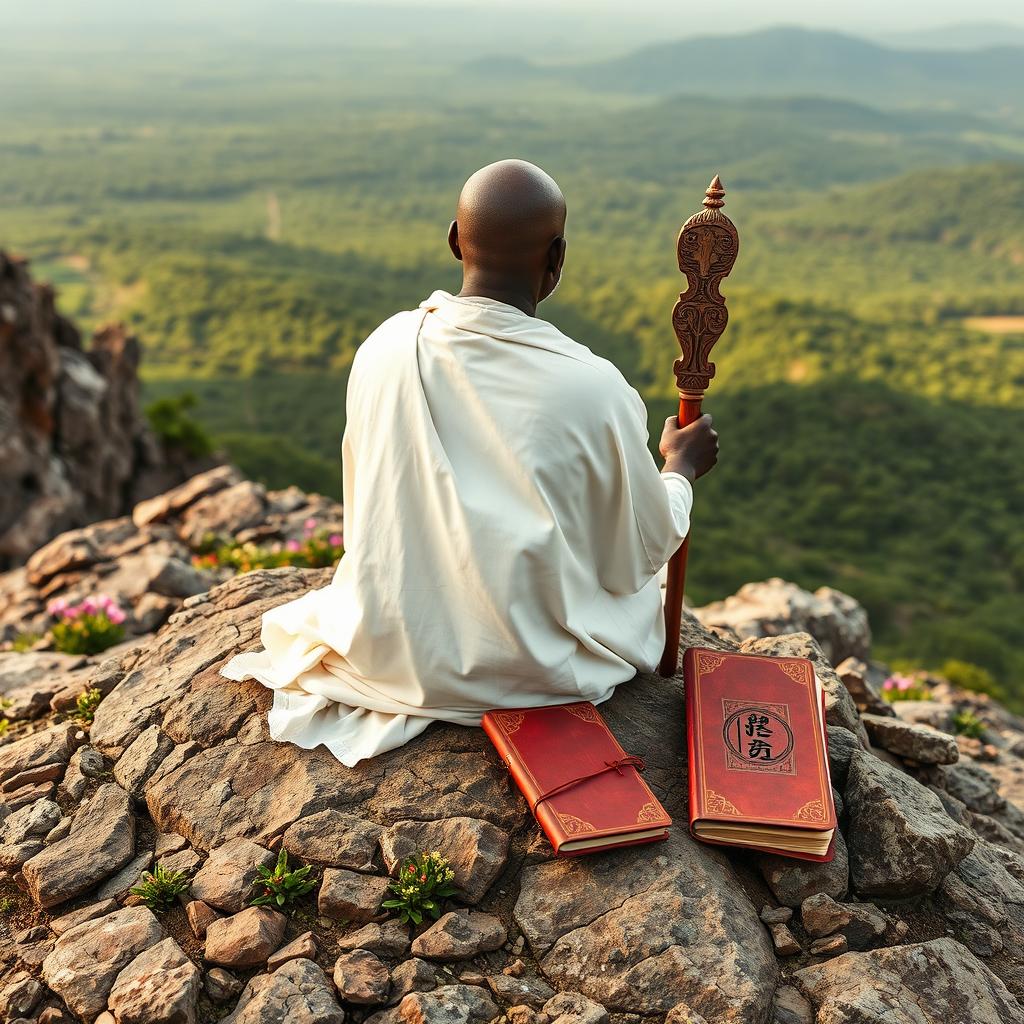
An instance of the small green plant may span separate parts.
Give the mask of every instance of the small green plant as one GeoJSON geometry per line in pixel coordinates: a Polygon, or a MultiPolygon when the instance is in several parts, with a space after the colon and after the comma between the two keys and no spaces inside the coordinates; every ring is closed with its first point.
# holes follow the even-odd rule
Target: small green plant
{"type": "Polygon", "coordinates": [[[14,900],[9,897],[0,898],[0,914],[8,914],[16,908],[16,904],[14,900]]]}
{"type": "Polygon", "coordinates": [[[178,895],[187,889],[189,882],[189,876],[183,871],[168,871],[159,863],[152,872],[148,871],[144,872],[140,883],[130,889],[131,894],[138,897],[145,906],[156,913],[166,912],[172,907],[178,895]]]}
{"type": "Polygon", "coordinates": [[[984,735],[986,727],[984,722],[969,709],[964,709],[955,715],[952,722],[953,728],[956,733],[967,737],[979,739],[984,735]]]}
{"type": "Polygon", "coordinates": [[[0,717],[0,738],[4,737],[8,731],[10,726],[9,720],[5,717],[0,717]]]}
{"type": "Polygon", "coordinates": [[[286,849],[281,849],[274,869],[269,869],[262,865],[258,866],[258,877],[254,884],[254,888],[261,891],[251,900],[251,906],[271,906],[277,909],[290,910],[296,901],[310,892],[316,886],[316,877],[310,877],[312,869],[309,865],[293,870],[289,870],[286,849]]]}
{"type": "Polygon", "coordinates": [[[457,888],[453,883],[454,873],[446,859],[436,851],[429,853],[420,852],[417,856],[409,858],[401,865],[398,876],[389,886],[395,897],[383,902],[382,907],[398,911],[401,922],[419,925],[427,914],[434,919],[439,918],[444,901],[456,892],[457,888]]]}
{"type": "Polygon", "coordinates": [[[85,689],[76,699],[75,709],[71,716],[82,724],[91,724],[95,716],[95,712],[103,698],[102,692],[97,688],[85,689]]]}
{"type": "Polygon", "coordinates": [[[893,674],[885,680],[882,687],[882,695],[885,700],[891,702],[911,700],[919,701],[932,699],[930,689],[914,676],[903,674],[893,674]]]}
{"type": "Polygon", "coordinates": [[[286,541],[261,546],[251,541],[243,543],[214,536],[204,538],[199,553],[193,556],[193,563],[198,569],[213,570],[224,568],[236,573],[286,566],[305,568],[322,568],[334,565],[343,555],[343,539],[341,534],[318,526],[317,521],[311,518],[305,521],[303,539],[291,538],[286,541]]]}
{"type": "Polygon", "coordinates": [[[69,604],[65,599],[56,599],[48,605],[47,612],[55,621],[49,632],[55,648],[63,653],[91,655],[99,653],[124,639],[125,632],[123,624],[128,616],[109,596],[101,594],[94,598],[87,598],[77,605],[69,604]]]}
{"type": "Polygon", "coordinates": [[[954,686],[972,692],[985,694],[1001,701],[1005,701],[1006,697],[1005,691],[987,670],[971,663],[958,660],[947,660],[939,670],[939,674],[943,676],[954,686]]]}
{"type": "Polygon", "coordinates": [[[196,397],[190,393],[184,393],[177,396],[155,400],[145,408],[145,412],[151,428],[166,448],[179,450],[189,457],[197,458],[209,455],[213,448],[211,439],[201,425],[188,414],[197,404],[196,397]]]}
{"type": "Polygon", "coordinates": [[[12,650],[19,653],[24,653],[32,649],[42,638],[41,634],[30,632],[22,632],[15,637],[12,643],[12,650]]]}

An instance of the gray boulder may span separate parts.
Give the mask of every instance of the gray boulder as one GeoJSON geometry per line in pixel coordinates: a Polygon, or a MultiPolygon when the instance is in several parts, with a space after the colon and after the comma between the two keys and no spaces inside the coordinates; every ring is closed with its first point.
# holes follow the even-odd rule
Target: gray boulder
{"type": "Polygon", "coordinates": [[[921,894],[935,889],[973,848],[976,839],[968,830],[951,819],[934,793],[906,774],[865,752],[857,752],[852,756],[845,798],[850,822],[846,831],[852,880],[856,891],[864,895],[902,897],[921,894]]]}

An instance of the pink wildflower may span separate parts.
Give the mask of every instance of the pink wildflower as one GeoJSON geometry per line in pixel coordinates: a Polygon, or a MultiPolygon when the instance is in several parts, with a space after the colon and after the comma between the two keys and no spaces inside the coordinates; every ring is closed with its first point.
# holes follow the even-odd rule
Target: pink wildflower
{"type": "Polygon", "coordinates": [[[84,611],[84,603],[81,605],[68,605],[62,612],[62,617],[66,620],[72,620],[80,616],[84,611]]]}
{"type": "Polygon", "coordinates": [[[94,614],[101,609],[100,608],[96,601],[92,598],[87,597],[81,602],[80,609],[82,613],[90,615],[94,614]]]}
{"type": "Polygon", "coordinates": [[[343,539],[341,534],[334,533],[330,535],[328,539],[329,543],[332,547],[341,547],[343,544],[343,539]]]}
{"type": "Polygon", "coordinates": [[[107,607],[106,612],[107,617],[112,624],[117,625],[124,623],[126,619],[126,614],[117,604],[112,604],[107,607]]]}
{"type": "Polygon", "coordinates": [[[57,598],[48,603],[46,610],[48,615],[55,617],[61,616],[68,607],[68,601],[64,598],[57,598]]]}
{"type": "Polygon", "coordinates": [[[317,520],[311,517],[304,521],[304,528],[307,533],[311,533],[316,528],[317,524],[317,520]]]}
{"type": "Polygon", "coordinates": [[[299,540],[291,539],[286,542],[285,548],[290,552],[297,552],[302,549],[299,540]]]}

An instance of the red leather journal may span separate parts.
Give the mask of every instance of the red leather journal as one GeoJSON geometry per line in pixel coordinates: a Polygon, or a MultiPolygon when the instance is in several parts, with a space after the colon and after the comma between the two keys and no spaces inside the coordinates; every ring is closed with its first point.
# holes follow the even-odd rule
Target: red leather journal
{"type": "Polygon", "coordinates": [[[483,726],[558,855],[569,856],[666,839],[671,820],[641,777],[642,761],[625,753],[594,706],[589,701],[541,708],[489,711],[483,717],[483,726]]]}
{"type": "Polygon", "coordinates": [[[684,655],[683,668],[686,693],[691,833],[703,841],[743,847],[816,861],[831,861],[837,823],[830,782],[823,711],[823,694],[810,661],[799,658],[778,658],[728,653],[693,647],[684,655]]]}

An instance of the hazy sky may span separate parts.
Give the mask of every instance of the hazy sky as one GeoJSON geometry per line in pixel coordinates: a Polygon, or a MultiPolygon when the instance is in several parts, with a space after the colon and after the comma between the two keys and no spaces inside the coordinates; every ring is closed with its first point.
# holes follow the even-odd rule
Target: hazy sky
{"type": "MultiPolygon", "coordinates": [[[[684,33],[714,34],[716,30],[727,31],[741,24],[745,26],[786,23],[820,26],[853,27],[898,31],[910,28],[943,26],[956,23],[1001,22],[1024,25],[1024,4],[1019,0],[986,0],[982,3],[967,5],[961,0],[868,0],[835,0],[817,5],[798,0],[718,0],[711,4],[692,0],[639,0],[627,6],[631,17],[640,18],[646,12],[673,19],[684,33]]],[[[621,0],[487,0],[479,3],[460,3],[449,0],[403,0],[391,6],[453,7],[499,6],[512,9],[539,8],[549,12],[576,10],[620,17],[625,6],[621,0]]],[[[327,3],[337,3],[345,0],[316,0],[327,3]]]]}
{"type": "MultiPolygon", "coordinates": [[[[1024,27],[1024,4],[1019,0],[988,0],[967,6],[960,0],[835,0],[817,5],[801,0],[718,0],[711,4],[692,0],[635,0],[627,5],[620,0],[475,0],[363,0],[360,7],[468,8],[478,13],[496,9],[511,13],[519,9],[543,20],[571,14],[600,21],[631,24],[635,30],[645,18],[675,28],[679,35],[727,33],[783,23],[845,29],[879,34],[965,23],[1003,22],[1024,27]]],[[[137,0],[0,0],[0,12],[13,23],[36,23],[54,20],[65,24],[104,20],[109,17],[137,22],[225,18],[270,7],[298,7],[314,3],[349,6],[349,0],[210,0],[165,0],[160,3],[137,0]]]]}

